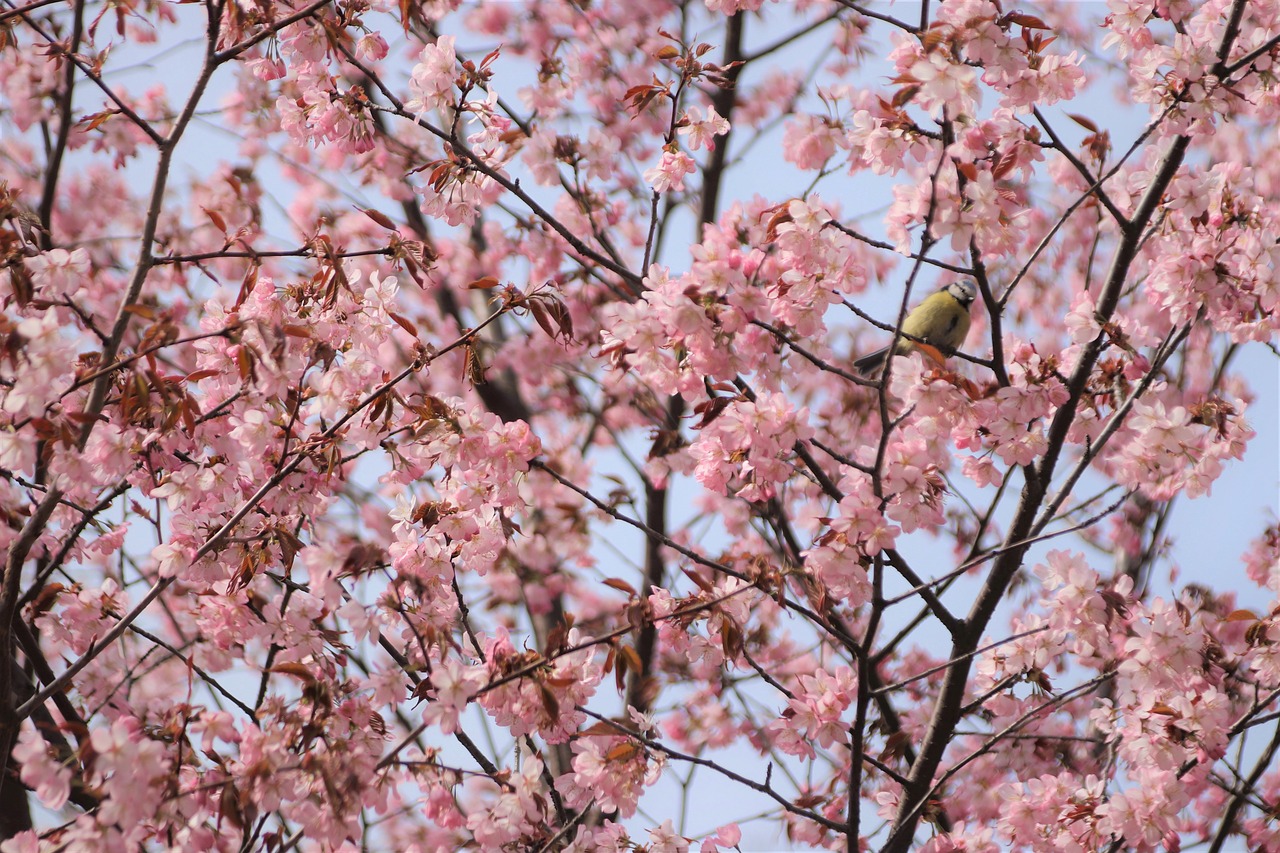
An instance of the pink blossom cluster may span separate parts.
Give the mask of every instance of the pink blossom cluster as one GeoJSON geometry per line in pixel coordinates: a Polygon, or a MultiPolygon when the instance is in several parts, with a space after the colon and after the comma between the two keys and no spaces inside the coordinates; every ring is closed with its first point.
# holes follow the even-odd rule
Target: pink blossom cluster
{"type": "Polygon", "coordinates": [[[1259,527],[1242,543],[1198,520],[1275,432],[1254,385],[1280,338],[1280,160],[1272,155],[1279,108],[1280,4],[1239,0],[1123,0],[1019,10],[992,0],[945,0],[916,9],[821,2],[639,0],[280,4],[16,4],[0,18],[0,765],[0,850],[547,850],[676,853],[774,848],[901,851],[1280,849],[1275,726],[1280,699],[1280,533],[1254,497],[1230,510],[1259,527]],[[897,344],[874,376],[853,369],[860,355],[897,344]],[[941,286],[964,282],[976,297],[964,318],[941,286]]]}

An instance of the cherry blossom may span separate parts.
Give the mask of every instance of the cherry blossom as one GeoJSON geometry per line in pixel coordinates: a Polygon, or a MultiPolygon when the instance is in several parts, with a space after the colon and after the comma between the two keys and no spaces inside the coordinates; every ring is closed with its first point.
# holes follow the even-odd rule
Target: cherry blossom
{"type": "Polygon", "coordinates": [[[0,545],[0,753],[0,850],[549,850],[672,853],[780,848],[902,851],[1276,849],[1280,774],[1272,753],[1280,691],[1280,541],[1274,507],[1256,498],[1276,434],[1268,380],[1280,327],[1280,166],[1275,147],[1280,16],[1271,5],[1232,0],[1052,4],[1024,10],[986,0],[951,0],[917,9],[816,2],[271,3],[102,5],[19,3],[0,13],[0,545]],[[941,352],[908,315],[959,281],[975,292],[966,340],[941,352]],[[890,345],[896,352],[873,377],[851,369],[857,357],[890,345]]]}
{"type": "Polygon", "coordinates": [[[690,156],[680,151],[665,150],[658,164],[644,171],[644,177],[656,193],[664,193],[672,190],[679,191],[685,188],[684,177],[696,171],[696,165],[690,156]]]}

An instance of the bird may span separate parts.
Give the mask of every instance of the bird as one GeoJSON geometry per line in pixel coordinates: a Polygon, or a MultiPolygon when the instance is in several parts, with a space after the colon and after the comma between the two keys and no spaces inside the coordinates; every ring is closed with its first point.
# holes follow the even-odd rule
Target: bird
{"type": "MultiPolygon", "coordinates": [[[[900,355],[916,350],[921,343],[948,355],[956,350],[964,341],[971,323],[969,310],[976,297],[976,289],[969,282],[952,282],[929,296],[906,315],[901,326],[902,337],[897,340],[894,353],[900,355]]],[[[889,353],[887,346],[858,358],[853,366],[862,376],[869,376],[883,364],[889,353]]]]}

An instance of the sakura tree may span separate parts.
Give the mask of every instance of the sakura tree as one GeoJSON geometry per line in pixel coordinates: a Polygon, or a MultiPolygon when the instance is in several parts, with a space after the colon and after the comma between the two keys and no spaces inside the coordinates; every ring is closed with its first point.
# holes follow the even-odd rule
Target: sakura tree
{"type": "Polygon", "coordinates": [[[1280,527],[1265,524],[1180,580],[1170,521],[1252,448],[1250,377],[1274,367],[1280,319],[1280,159],[1273,155],[1280,109],[1280,3],[1257,0],[1119,0],[1018,11],[987,0],[900,6],[749,0],[534,0],[491,2],[5,0],[0,6],[0,256],[5,270],[0,328],[0,532],[5,558],[0,614],[0,850],[753,850],[1280,850],[1280,527]],[[968,342],[955,354],[923,346],[866,377],[850,368],[856,355],[898,339],[907,310],[939,286],[963,278],[979,292],[968,342]]]}

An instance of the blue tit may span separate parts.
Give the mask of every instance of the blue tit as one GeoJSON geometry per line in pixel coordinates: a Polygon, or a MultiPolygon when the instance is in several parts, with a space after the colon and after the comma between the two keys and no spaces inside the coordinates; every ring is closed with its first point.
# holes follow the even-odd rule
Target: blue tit
{"type": "MultiPolygon", "coordinates": [[[[916,349],[916,339],[948,355],[956,350],[964,341],[970,326],[970,308],[976,296],[975,288],[969,282],[953,282],[928,297],[906,315],[901,328],[903,335],[896,343],[895,354],[906,354],[916,349]]],[[[865,377],[874,373],[885,361],[890,348],[886,347],[861,357],[854,362],[855,369],[865,377]]]]}

